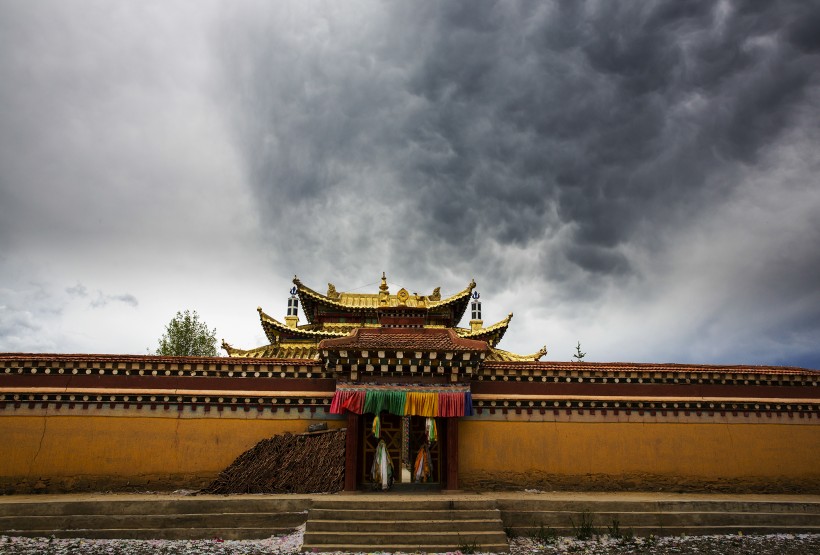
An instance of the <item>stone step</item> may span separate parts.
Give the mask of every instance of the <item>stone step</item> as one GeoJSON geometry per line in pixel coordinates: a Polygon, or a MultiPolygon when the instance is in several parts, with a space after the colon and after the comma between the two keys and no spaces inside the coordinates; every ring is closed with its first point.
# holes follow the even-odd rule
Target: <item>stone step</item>
{"type": "Polygon", "coordinates": [[[480,551],[507,552],[509,548],[500,513],[493,500],[401,499],[318,499],[309,511],[302,550],[306,552],[315,550],[324,551],[418,551],[437,552],[474,549],[480,551]]]}
{"type": "MultiPolygon", "coordinates": [[[[621,534],[628,534],[645,537],[650,535],[661,536],[676,536],[683,535],[692,536],[715,535],[734,535],[740,533],[747,535],[778,534],[788,533],[793,534],[815,534],[820,533],[820,526],[794,526],[738,525],[717,526],[713,525],[705,525],[703,526],[672,526],[666,527],[650,526],[620,527],[621,534]]],[[[557,536],[576,536],[578,530],[565,526],[545,528],[533,527],[514,527],[506,529],[514,536],[535,537],[545,534],[557,536]]],[[[610,534],[607,527],[596,527],[596,535],[610,534]]]]}
{"type": "Polygon", "coordinates": [[[434,520],[442,520],[446,519],[455,520],[500,519],[500,511],[496,509],[484,509],[472,510],[468,509],[458,510],[423,509],[391,509],[387,510],[375,507],[370,509],[323,508],[319,509],[314,508],[310,509],[310,518],[318,520],[384,520],[389,521],[434,520]]]}
{"type": "Polygon", "coordinates": [[[498,545],[507,543],[506,535],[499,531],[483,531],[463,530],[459,532],[449,532],[385,530],[384,531],[365,534],[353,531],[324,532],[318,533],[305,531],[303,551],[309,551],[316,547],[327,550],[340,551],[339,546],[353,544],[366,545],[372,548],[397,545],[436,545],[451,550],[457,549],[460,545],[475,544],[482,549],[486,545],[498,545]]]}
{"type": "Polygon", "coordinates": [[[580,512],[587,510],[594,510],[594,512],[697,512],[709,513],[728,512],[743,512],[790,513],[795,512],[820,514],[820,502],[781,502],[744,500],[740,501],[720,500],[684,500],[652,501],[608,500],[590,500],[514,499],[499,499],[498,506],[500,510],[531,511],[580,512]]]}
{"type": "Polygon", "coordinates": [[[379,499],[367,499],[352,497],[332,499],[316,499],[311,506],[312,509],[338,509],[371,511],[376,510],[380,511],[401,510],[437,510],[442,511],[451,510],[492,510],[497,509],[497,503],[492,499],[488,500],[484,499],[469,500],[459,499],[450,500],[444,499],[433,499],[422,497],[418,499],[408,499],[396,500],[387,498],[379,499]]]}
{"type": "Polygon", "coordinates": [[[120,515],[115,514],[34,516],[23,515],[15,517],[8,516],[0,517],[0,530],[20,529],[22,530],[99,529],[182,528],[204,527],[209,528],[257,528],[293,529],[304,523],[306,518],[306,512],[292,513],[215,513],[120,515]]]}
{"type": "MultiPolygon", "coordinates": [[[[487,543],[477,547],[471,542],[466,541],[454,547],[450,544],[418,543],[401,543],[385,544],[377,546],[359,543],[333,545],[332,551],[336,552],[351,553],[371,552],[375,550],[379,552],[442,553],[459,550],[463,552],[481,552],[504,553],[509,552],[509,545],[505,538],[505,541],[493,544],[487,543]]],[[[324,546],[316,546],[319,551],[331,549],[324,546]]],[[[303,549],[303,552],[312,550],[312,548],[303,549]]]]}
{"type": "Polygon", "coordinates": [[[248,496],[239,498],[211,498],[195,497],[180,499],[156,499],[100,498],[67,501],[30,499],[0,502],[0,534],[26,536],[83,537],[105,539],[204,539],[218,537],[225,539],[257,539],[290,532],[305,522],[310,498],[260,498],[248,496]]]}
{"type": "Polygon", "coordinates": [[[0,503],[0,516],[33,515],[43,515],[119,514],[124,515],[149,514],[221,513],[232,512],[244,513],[261,512],[265,513],[306,511],[310,504],[310,500],[305,498],[297,498],[256,499],[252,497],[213,499],[193,498],[189,499],[157,500],[106,500],[60,501],[20,501],[0,503]]]}
{"type": "Polygon", "coordinates": [[[418,519],[409,521],[405,520],[390,521],[386,520],[315,520],[311,519],[311,532],[331,532],[342,531],[366,533],[377,533],[386,530],[400,530],[408,532],[457,532],[462,530],[481,531],[499,531],[499,519],[481,520],[469,520],[465,519],[457,520],[426,520],[418,519]]]}
{"type": "Polygon", "coordinates": [[[282,534],[290,532],[293,528],[279,529],[267,527],[261,528],[228,528],[224,527],[206,528],[194,527],[196,528],[138,528],[118,529],[114,528],[92,529],[60,530],[45,529],[41,530],[25,530],[3,531],[0,534],[14,536],[37,537],[77,538],[100,539],[137,539],[141,540],[160,539],[174,540],[219,538],[227,540],[264,539],[276,534],[282,534]]]}
{"type": "Polygon", "coordinates": [[[520,523],[529,523],[535,526],[541,525],[550,526],[568,526],[571,522],[580,523],[583,517],[599,526],[611,525],[616,519],[621,526],[683,526],[712,524],[713,525],[731,525],[737,524],[775,526],[820,525],[820,515],[809,513],[708,512],[605,512],[585,513],[571,513],[559,511],[508,511],[503,514],[504,525],[512,525],[520,523]]]}

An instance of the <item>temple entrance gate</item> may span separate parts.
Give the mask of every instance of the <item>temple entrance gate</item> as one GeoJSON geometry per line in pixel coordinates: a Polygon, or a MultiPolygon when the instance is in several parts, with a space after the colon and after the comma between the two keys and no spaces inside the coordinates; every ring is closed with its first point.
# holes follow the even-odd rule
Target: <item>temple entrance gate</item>
{"type": "Polygon", "coordinates": [[[377,487],[372,480],[371,472],[375,451],[380,440],[384,440],[394,467],[394,483],[406,486],[413,484],[441,485],[443,480],[443,470],[444,466],[442,444],[443,436],[446,432],[446,425],[443,418],[435,418],[437,433],[437,439],[429,444],[428,450],[430,458],[430,474],[426,481],[419,482],[414,476],[414,465],[420,449],[428,442],[428,436],[425,417],[415,416],[397,416],[382,410],[380,417],[380,434],[378,438],[372,433],[374,414],[363,415],[359,444],[362,450],[360,456],[359,483],[368,489],[377,487]]]}

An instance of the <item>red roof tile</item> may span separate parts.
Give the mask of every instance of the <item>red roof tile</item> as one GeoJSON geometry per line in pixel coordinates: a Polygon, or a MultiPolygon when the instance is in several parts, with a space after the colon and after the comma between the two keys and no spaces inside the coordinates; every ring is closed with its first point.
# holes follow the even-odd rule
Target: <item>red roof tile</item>
{"type": "Polygon", "coordinates": [[[815,374],[820,375],[820,371],[796,367],[739,365],[706,365],[663,363],[624,363],[620,362],[606,363],[584,362],[565,362],[535,361],[533,362],[485,362],[482,366],[486,368],[508,369],[509,368],[548,371],[597,372],[663,372],[686,373],[760,374],[815,374]]]}
{"type": "Polygon", "coordinates": [[[452,329],[378,328],[358,328],[344,338],[324,339],[319,344],[319,348],[323,350],[339,350],[343,349],[429,351],[487,351],[489,347],[485,341],[465,339],[459,337],[452,329]]]}
{"type": "Polygon", "coordinates": [[[46,353],[0,353],[0,361],[43,361],[66,362],[97,362],[101,363],[108,362],[139,362],[162,363],[191,364],[217,364],[250,365],[271,364],[320,366],[320,361],[310,359],[243,358],[225,357],[173,356],[139,355],[111,354],[68,354],[46,353]]]}

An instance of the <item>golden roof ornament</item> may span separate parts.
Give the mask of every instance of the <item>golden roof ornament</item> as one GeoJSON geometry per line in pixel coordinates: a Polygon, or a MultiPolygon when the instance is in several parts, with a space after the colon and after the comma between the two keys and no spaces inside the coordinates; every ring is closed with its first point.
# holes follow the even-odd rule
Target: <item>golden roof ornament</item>
{"type": "Polygon", "coordinates": [[[337,291],[334,284],[330,283],[328,283],[328,287],[326,296],[330,299],[334,300],[338,300],[341,298],[341,294],[337,291]]]}
{"type": "Polygon", "coordinates": [[[386,276],[385,272],[383,272],[379,289],[379,306],[387,306],[389,303],[388,299],[389,295],[389,289],[387,283],[386,276]]]}

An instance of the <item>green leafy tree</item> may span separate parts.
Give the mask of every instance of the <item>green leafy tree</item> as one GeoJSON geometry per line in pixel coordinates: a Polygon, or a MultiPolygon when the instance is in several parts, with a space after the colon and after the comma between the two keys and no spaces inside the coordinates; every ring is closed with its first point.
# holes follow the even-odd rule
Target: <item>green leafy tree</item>
{"type": "Polygon", "coordinates": [[[185,310],[184,312],[178,312],[166,327],[166,331],[160,339],[156,354],[168,356],[217,356],[217,348],[216,329],[210,330],[205,322],[201,320],[196,311],[185,310]]]}
{"type": "Polygon", "coordinates": [[[580,342],[578,342],[576,348],[576,352],[572,357],[574,362],[583,362],[583,358],[585,357],[586,353],[581,351],[580,342]]]}

